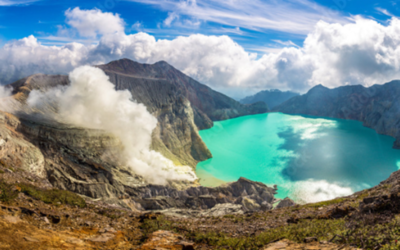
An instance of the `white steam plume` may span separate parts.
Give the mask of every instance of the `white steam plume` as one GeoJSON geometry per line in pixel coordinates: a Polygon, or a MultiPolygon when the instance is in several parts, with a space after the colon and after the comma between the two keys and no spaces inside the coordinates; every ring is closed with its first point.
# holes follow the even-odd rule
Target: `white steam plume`
{"type": "Polygon", "coordinates": [[[12,88],[8,86],[1,86],[0,84],[0,110],[12,113],[17,109],[19,109],[20,105],[20,103],[15,100],[15,99],[11,97],[12,93],[12,88]]]}
{"type": "Polygon", "coordinates": [[[2,98],[11,96],[12,89],[11,88],[7,88],[4,86],[0,85],[0,98],[2,98]]]}
{"type": "Polygon", "coordinates": [[[288,184],[289,188],[290,197],[294,199],[298,203],[313,203],[322,201],[331,200],[336,198],[350,195],[355,192],[349,187],[345,187],[339,184],[335,183],[330,183],[325,180],[316,180],[310,179],[305,181],[300,181],[288,184]]]}
{"type": "Polygon", "coordinates": [[[75,69],[69,74],[70,84],[69,86],[54,88],[44,92],[35,90],[30,93],[27,104],[32,107],[40,110],[47,103],[55,103],[58,108],[58,112],[57,116],[53,118],[60,122],[88,128],[102,129],[111,133],[120,139],[124,147],[122,154],[123,162],[132,168],[137,174],[141,175],[149,182],[155,184],[166,184],[168,180],[187,180],[192,181],[196,179],[195,175],[191,169],[186,166],[178,167],[159,153],[154,151],[150,150],[152,132],[157,125],[157,119],[149,113],[144,105],[134,102],[129,91],[116,91],[113,84],[109,80],[108,76],[100,69],[88,66],[83,66],[75,69]]]}

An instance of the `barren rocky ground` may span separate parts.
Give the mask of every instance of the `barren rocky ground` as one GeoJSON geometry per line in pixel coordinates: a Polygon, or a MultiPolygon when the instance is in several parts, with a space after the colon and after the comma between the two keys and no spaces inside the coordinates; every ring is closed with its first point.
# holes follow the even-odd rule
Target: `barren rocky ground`
{"type": "Polygon", "coordinates": [[[374,188],[357,193],[351,196],[314,204],[299,205],[262,212],[252,212],[214,217],[204,216],[169,216],[162,213],[132,211],[98,201],[85,199],[73,193],[52,189],[46,180],[36,177],[17,168],[11,169],[1,165],[0,170],[0,201],[0,249],[7,249],[354,249],[358,248],[369,249],[397,249],[400,232],[398,213],[400,208],[398,173],[394,173],[388,180],[374,188]]]}

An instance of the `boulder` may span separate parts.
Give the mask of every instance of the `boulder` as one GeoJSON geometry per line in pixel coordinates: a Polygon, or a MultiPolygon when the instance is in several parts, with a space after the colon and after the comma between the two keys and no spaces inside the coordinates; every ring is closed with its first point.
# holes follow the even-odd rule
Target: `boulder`
{"type": "Polygon", "coordinates": [[[287,207],[291,207],[296,205],[296,203],[292,200],[290,198],[286,197],[286,198],[279,202],[279,203],[276,207],[276,209],[287,207]]]}

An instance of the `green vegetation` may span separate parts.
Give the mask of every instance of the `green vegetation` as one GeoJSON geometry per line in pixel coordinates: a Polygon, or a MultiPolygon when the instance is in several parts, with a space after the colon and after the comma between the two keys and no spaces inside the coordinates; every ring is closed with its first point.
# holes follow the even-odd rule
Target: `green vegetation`
{"type": "Polygon", "coordinates": [[[205,232],[207,233],[193,231],[179,226],[169,221],[165,217],[161,216],[154,220],[147,220],[143,223],[142,228],[145,235],[158,230],[168,230],[185,234],[185,236],[197,243],[203,243],[215,247],[239,249],[257,249],[274,241],[284,238],[301,243],[306,237],[317,237],[321,240],[329,240],[338,234],[344,234],[346,230],[345,221],[344,219],[332,220],[303,220],[296,224],[291,224],[287,226],[276,228],[262,233],[256,236],[246,237],[231,237],[222,233],[212,232],[205,232]]]}
{"type": "Polygon", "coordinates": [[[258,249],[270,243],[283,238],[298,242],[302,242],[307,237],[316,237],[320,240],[330,240],[334,235],[342,233],[345,229],[345,221],[342,219],[338,220],[331,220],[327,221],[319,220],[305,220],[298,223],[276,228],[262,233],[257,236],[249,237],[231,237],[213,232],[196,234],[193,238],[196,242],[208,244],[212,246],[225,247],[237,249],[258,249]]]}
{"type": "Polygon", "coordinates": [[[21,192],[25,193],[25,194],[43,202],[49,204],[57,205],[58,203],[71,205],[81,207],[81,208],[86,207],[86,203],[84,199],[78,195],[69,191],[53,189],[49,190],[40,189],[36,187],[30,185],[24,184],[20,184],[21,192]]]}
{"type": "Polygon", "coordinates": [[[148,235],[156,231],[161,230],[165,230],[172,231],[177,233],[181,230],[186,230],[182,228],[178,229],[174,227],[174,224],[166,219],[164,216],[161,216],[156,219],[146,219],[140,227],[142,229],[143,235],[142,241],[144,242],[147,238],[148,235]]]}
{"type": "Polygon", "coordinates": [[[357,196],[357,201],[362,201],[363,199],[371,196],[369,191],[367,190],[366,190],[362,192],[357,196]]]}
{"type": "Polygon", "coordinates": [[[306,207],[316,208],[324,206],[328,206],[330,205],[337,204],[341,203],[345,201],[345,198],[337,198],[337,199],[326,201],[310,204],[307,204],[306,207]]]}
{"type": "Polygon", "coordinates": [[[0,201],[6,203],[8,203],[14,200],[18,195],[18,191],[15,186],[15,185],[8,184],[2,181],[0,181],[0,201]]]}
{"type": "MultiPolygon", "coordinates": [[[[156,219],[151,219],[145,220],[141,227],[145,236],[158,230],[168,230],[182,234],[189,239],[197,243],[204,244],[215,247],[219,249],[260,249],[268,244],[281,239],[287,239],[301,244],[306,237],[317,237],[319,241],[332,241],[333,243],[349,245],[365,249],[399,249],[400,245],[397,245],[397,241],[400,241],[400,217],[389,217],[379,214],[361,214],[352,218],[330,219],[304,219],[295,224],[279,227],[263,232],[258,235],[250,236],[233,237],[229,235],[215,231],[201,232],[194,227],[189,227],[169,221],[166,217],[161,216],[156,219]]],[[[226,219],[232,219],[230,215],[226,219]]]]}
{"type": "Polygon", "coordinates": [[[44,203],[51,204],[55,205],[64,204],[81,207],[81,208],[86,207],[86,203],[84,199],[78,195],[69,191],[53,189],[48,190],[40,189],[34,186],[26,184],[9,184],[0,179],[0,202],[9,203],[17,197],[19,192],[22,192],[31,197],[44,202],[44,203]]]}
{"type": "Polygon", "coordinates": [[[126,215],[126,212],[124,211],[118,211],[111,209],[101,209],[99,210],[95,210],[96,213],[100,215],[105,216],[111,219],[117,219],[122,217],[126,215]]]}

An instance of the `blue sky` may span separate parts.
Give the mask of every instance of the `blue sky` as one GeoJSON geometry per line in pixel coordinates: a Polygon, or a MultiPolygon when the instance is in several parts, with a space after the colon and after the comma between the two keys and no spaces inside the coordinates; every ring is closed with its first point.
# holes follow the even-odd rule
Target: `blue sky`
{"type": "MultiPolygon", "coordinates": [[[[371,18],[383,24],[389,20],[391,15],[400,15],[399,1],[349,0],[319,0],[314,2],[306,0],[287,0],[283,1],[265,0],[253,1],[252,7],[238,0],[226,0],[223,4],[213,0],[182,1],[168,0],[88,0],[84,1],[72,0],[43,0],[39,1],[29,0],[0,0],[0,38],[3,44],[8,41],[34,35],[44,44],[52,45],[59,45],[69,41],[50,40],[44,38],[57,36],[60,26],[65,25],[65,11],[70,8],[92,9],[97,8],[105,12],[118,13],[125,22],[126,33],[131,34],[143,31],[154,36],[158,39],[172,39],[178,36],[187,36],[191,34],[220,35],[227,35],[250,52],[268,52],[278,48],[290,46],[302,46],[303,40],[318,20],[342,23],[350,22],[355,15],[361,15],[366,18],[371,18]],[[190,8],[191,4],[196,4],[196,8],[190,8]],[[283,23],[287,19],[291,23],[283,23]],[[182,8],[182,3],[187,4],[182,8]]],[[[81,41],[76,36],[74,40],[81,41]]]]}
{"type": "Polygon", "coordinates": [[[344,0],[175,0],[0,0],[0,84],[6,84],[35,73],[65,74],[82,65],[98,65],[123,58],[127,58],[143,63],[153,63],[164,60],[191,77],[215,89],[233,97],[238,98],[267,89],[293,90],[302,93],[319,84],[332,88],[340,86],[360,84],[366,86],[383,83],[400,78],[400,1],[344,0]]]}

